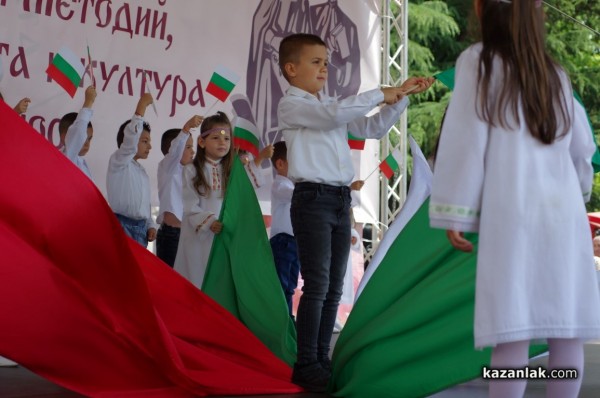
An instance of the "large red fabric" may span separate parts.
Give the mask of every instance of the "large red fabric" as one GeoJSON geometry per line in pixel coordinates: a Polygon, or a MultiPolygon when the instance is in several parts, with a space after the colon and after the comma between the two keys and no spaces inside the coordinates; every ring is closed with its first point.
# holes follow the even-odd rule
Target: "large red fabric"
{"type": "Polygon", "coordinates": [[[187,397],[207,395],[239,395],[300,392],[299,388],[289,382],[291,369],[273,354],[233,316],[139,245],[126,237],[108,205],[93,183],[37,132],[0,101],[0,147],[3,151],[3,165],[0,172],[0,354],[12,359],[49,380],[85,395],[96,397],[187,397]]]}

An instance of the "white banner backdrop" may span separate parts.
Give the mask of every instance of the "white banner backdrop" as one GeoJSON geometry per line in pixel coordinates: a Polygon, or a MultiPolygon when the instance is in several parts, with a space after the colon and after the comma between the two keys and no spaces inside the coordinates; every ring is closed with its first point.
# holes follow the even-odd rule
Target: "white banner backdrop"
{"type": "MultiPolygon", "coordinates": [[[[150,106],[145,115],[152,128],[153,149],[148,159],[142,162],[152,180],[153,204],[157,206],[156,167],[161,158],[160,137],[168,128],[180,128],[193,115],[220,110],[233,117],[231,102],[215,103],[216,99],[204,91],[216,66],[223,65],[239,74],[241,78],[233,92],[246,94],[262,136],[261,146],[279,140],[276,116],[277,103],[287,87],[279,72],[277,64],[277,48],[282,37],[295,32],[316,33],[327,42],[330,53],[330,80],[326,88],[328,94],[343,97],[377,87],[380,80],[380,0],[349,1],[323,0],[166,0],[143,1],[91,0],[0,0],[0,89],[7,103],[13,106],[23,97],[30,97],[32,101],[25,118],[34,128],[55,145],[59,145],[58,120],[66,113],[80,110],[85,88],[91,83],[88,74],[72,99],[59,85],[48,78],[45,71],[54,53],[64,46],[74,51],[87,64],[87,45],[90,50],[98,95],[93,108],[94,139],[86,159],[97,187],[105,194],[107,161],[116,148],[116,135],[119,125],[132,116],[141,93],[149,91],[154,95],[158,116],[150,106]]],[[[360,193],[361,212],[358,221],[367,222],[378,215],[378,177],[372,176],[360,193]]],[[[357,178],[364,178],[379,162],[377,141],[371,141],[363,152],[353,151],[357,178]]],[[[270,183],[258,192],[263,212],[269,213],[270,183]]],[[[270,181],[270,165],[265,162],[263,171],[270,181]]]]}

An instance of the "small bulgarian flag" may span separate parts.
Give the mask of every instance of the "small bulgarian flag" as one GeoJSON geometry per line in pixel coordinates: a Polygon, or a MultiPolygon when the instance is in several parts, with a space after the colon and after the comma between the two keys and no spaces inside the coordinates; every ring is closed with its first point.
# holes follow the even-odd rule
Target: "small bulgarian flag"
{"type": "Polygon", "coordinates": [[[365,140],[364,138],[353,136],[349,130],[348,132],[348,142],[350,149],[360,150],[364,150],[365,146],[365,140]]]}
{"type": "Polygon", "coordinates": [[[212,75],[209,83],[206,89],[206,91],[216,97],[220,101],[224,102],[232,91],[240,78],[236,73],[223,66],[218,66],[215,71],[212,75]]]}
{"type": "Polygon", "coordinates": [[[256,159],[259,154],[258,150],[259,146],[258,129],[254,123],[242,117],[238,116],[234,122],[233,139],[234,148],[235,147],[245,150],[253,154],[256,159]]]}
{"type": "Polygon", "coordinates": [[[380,163],[379,167],[385,176],[389,179],[393,176],[394,172],[398,170],[400,162],[402,157],[399,149],[394,149],[394,151],[389,155],[380,163]]]}
{"type": "Polygon", "coordinates": [[[62,47],[54,57],[51,64],[47,68],[46,73],[62,87],[63,87],[72,98],[74,96],[85,71],[85,68],[80,59],[73,51],[66,47],[62,47]]]}

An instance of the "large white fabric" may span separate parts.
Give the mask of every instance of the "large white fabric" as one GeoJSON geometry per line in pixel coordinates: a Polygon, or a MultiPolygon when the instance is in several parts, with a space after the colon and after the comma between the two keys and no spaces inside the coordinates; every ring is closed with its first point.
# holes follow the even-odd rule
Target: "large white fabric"
{"type": "Polygon", "coordinates": [[[87,128],[93,114],[93,110],[89,108],[82,108],[73,123],[68,129],[65,138],[65,145],[62,149],[62,152],[83,172],[91,179],[92,179],[90,170],[84,158],[78,155],[87,139],[87,128]]]}
{"type": "Polygon", "coordinates": [[[157,175],[159,199],[159,213],[157,217],[157,223],[161,225],[165,211],[175,215],[181,222],[183,215],[182,184],[183,167],[181,160],[187,141],[192,134],[182,131],[172,141],[168,152],[158,165],[157,175]]]}
{"type": "MultiPolygon", "coordinates": [[[[600,338],[600,299],[595,274],[592,246],[584,201],[590,195],[593,173],[590,161],[595,148],[587,121],[580,105],[574,99],[568,79],[563,73],[563,88],[572,124],[566,135],[548,146],[533,138],[524,124],[508,118],[514,129],[508,130],[487,124],[476,114],[476,89],[481,45],[477,44],[464,51],[457,61],[455,87],[443,127],[434,173],[430,209],[431,226],[464,231],[479,231],[474,334],[476,347],[494,346],[499,343],[542,338],[600,338]]],[[[490,96],[496,97],[499,88],[505,81],[499,59],[495,59],[490,96]]],[[[519,107],[519,119],[524,121],[523,112],[519,107]]]]}
{"type": "Polygon", "coordinates": [[[322,93],[317,97],[292,85],[278,105],[278,116],[281,130],[288,147],[288,177],[295,182],[309,182],[322,183],[337,186],[349,186],[355,176],[347,140],[348,130],[356,137],[381,139],[397,121],[409,102],[407,96],[394,105],[383,107],[379,113],[369,117],[364,117],[385,99],[380,89],[371,90],[339,101],[322,93]]]}

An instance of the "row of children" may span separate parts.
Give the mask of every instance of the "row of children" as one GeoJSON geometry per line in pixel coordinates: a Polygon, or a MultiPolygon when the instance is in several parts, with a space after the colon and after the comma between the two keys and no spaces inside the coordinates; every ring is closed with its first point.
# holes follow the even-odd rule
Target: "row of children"
{"type": "MultiPolygon", "coordinates": [[[[297,318],[298,354],[291,381],[309,390],[323,392],[331,375],[330,344],[342,290],[351,241],[350,188],[354,174],[347,137],[348,129],[365,138],[382,138],[398,120],[408,104],[407,94],[423,92],[432,84],[432,78],[410,78],[399,87],[376,89],[340,100],[325,95],[321,92],[328,79],[328,51],[322,39],[311,34],[293,34],[280,43],[279,61],[282,74],[291,86],[279,104],[278,119],[286,144],[278,143],[273,161],[277,174],[274,185],[272,245],[280,276],[287,272],[290,285],[297,283],[298,258],[304,280],[297,318]],[[365,116],[383,103],[381,111],[370,117],[365,116]],[[297,259],[291,262],[285,256],[297,254],[297,259]]],[[[198,287],[201,287],[213,237],[224,228],[218,217],[230,174],[234,154],[231,147],[232,126],[226,115],[220,112],[204,119],[196,114],[182,128],[165,132],[160,146],[166,157],[159,163],[158,176],[160,207],[158,218],[160,229],[151,218],[149,177],[139,160],[146,159],[151,149],[150,127],[144,120],[146,109],[153,101],[151,94],[142,94],[131,119],[122,124],[117,135],[118,148],[110,157],[107,175],[107,200],[126,233],[143,246],[157,238],[157,254],[198,287]],[[195,156],[191,130],[199,127],[195,156]]],[[[86,89],[83,108],[79,113],[65,115],[59,126],[63,151],[86,175],[91,176],[84,158],[93,135],[91,120],[96,91],[93,86],[86,89]]],[[[273,148],[265,148],[254,162],[248,162],[246,169],[255,186],[262,184],[256,166],[273,154],[273,148]]],[[[290,306],[293,289],[283,286],[290,306]]]]}

